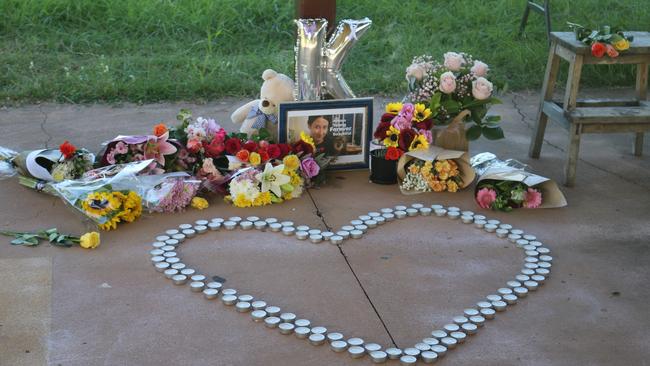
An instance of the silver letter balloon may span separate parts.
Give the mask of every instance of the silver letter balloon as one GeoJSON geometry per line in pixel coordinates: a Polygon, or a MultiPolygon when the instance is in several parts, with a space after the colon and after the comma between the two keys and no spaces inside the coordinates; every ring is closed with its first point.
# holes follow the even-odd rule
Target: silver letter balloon
{"type": "Polygon", "coordinates": [[[328,21],[324,19],[303,19],[295,20],[297,27],[297,40],[295,50],[295,100],[311,100],[355,98],[354,94],[341,74],[341,67],[346,58],[349,51],[360,37],[365,33],[372,23],[371,19],[365,18],[360,20],[353,20],[347,19],[340,22],[335,31],[326,43],[326,37],[328,21]]]}

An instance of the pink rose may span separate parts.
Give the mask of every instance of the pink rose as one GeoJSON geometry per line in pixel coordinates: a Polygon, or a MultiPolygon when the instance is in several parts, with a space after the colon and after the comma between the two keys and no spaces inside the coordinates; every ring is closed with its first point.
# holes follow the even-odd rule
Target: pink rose
{"type": "Polygon", "coordinates": [[[417,63],[409,66],[406,70],[406,78],[408,82],[412,79],[419,81],[423,79],[426,74],[426,69],[425,64],[421,63],[417,63]]]}
{"type": "Polygon", "coordinates": [[[440,78],[439,88],[442,92],[446,94],[450,94],[454,92],[456,88],[456,78],[452,72],[448,70],[448,72],[443,73],[440,78]]]}
{"type": "Polygon", "coordinates": [[[489,66],[486,64],[480,61],[475,61],[474,64],[470,70],[472,74],[473,74],[478,77],[485,77],[487,74],[489,70],[489,66]]]}
{"type": "Polygon", "coordinates": [[[301,161],[300,166],[303,173],[307,178],[312,178],[318,175],[320,171],[320,167],[316,161],[311,157],[308,157],[302,160],[301,161]]]}
{"type": "Polygon", "coordinates": [[[542,201],[542,193],[537,190],[532,188],[528,188],[526,193],[525,191],[525,201],[523,205],[526,208],[537,208],[541,205],[542,201]]]}
{"type": "Polygon", "coordinates": [[[483,188],[478,191],[476,195],[476,200],[478,204],[481,208],[487,209],[491,208],[491,204],[496,200],[496,193],[494,190],[487,188],[483,188]]]}
{"type": "Polygon", "coordinates": [[[448,52],[444,54],[444,66],[447,68],[452,71],[459,71],[465,63],[465,61],[462,55],[454,52],[448,52]]]}
{"type": "Polygon", "coordinates": [[[482,77],[478,77],[477,79],[472,82],[472,95],[478,100],[483,100],[488,99],[492,95],[493,87],[492,83],[486,79],[482,77]]]}

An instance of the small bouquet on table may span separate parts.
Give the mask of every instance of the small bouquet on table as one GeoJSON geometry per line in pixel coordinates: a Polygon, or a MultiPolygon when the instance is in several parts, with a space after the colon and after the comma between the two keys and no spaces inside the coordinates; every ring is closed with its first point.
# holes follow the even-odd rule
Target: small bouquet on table
{"type": "Polygon", "coordinates": [[[481,208],[504,211],[509,211],[519,208],[552,208],[563,207],[567,205],[566,199],[554,181],[530,172],[528,166],[516,160],[510,159],[504,161],[500,160],[493,153],[480,153],[471,158],[470,162],[478,177],[475,193],[476,202],[481,208]]]}

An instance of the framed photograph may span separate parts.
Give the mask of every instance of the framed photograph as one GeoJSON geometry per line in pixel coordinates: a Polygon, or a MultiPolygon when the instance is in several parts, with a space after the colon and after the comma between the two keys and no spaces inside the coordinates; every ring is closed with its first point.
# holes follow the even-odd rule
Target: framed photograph
{"type": "Polygon", "coordinates": [[[281,103],[279,107],[279,142],[291,144],[301,139],[301,132],[310,136],[313,140],[316,149],[315,154],[324,153],[328,156],[333,156],[337,158],[330,164],[329,169],[336,170],[369,168],[369,148],[372,135],[371,128],[372,124],[373,98],[356,98],[354,99],[313,101],[281,103]]]}

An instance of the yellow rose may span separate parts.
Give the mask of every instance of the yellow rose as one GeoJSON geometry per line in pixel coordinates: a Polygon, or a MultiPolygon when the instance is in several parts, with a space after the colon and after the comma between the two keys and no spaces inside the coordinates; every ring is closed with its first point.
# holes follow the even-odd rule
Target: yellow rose
{"type": "Polygon", "coordinates": [[[252,165],[256,166],[260,164],[261,162],[261,158],[260,154],[256,153],[257,152],[252,152],[249,156],[249,161],[252,165]]]}
{"type": "Polygon", "coordinates": [[[283,162],[285,166],[286,169],[292,170],[296,170],[299,166],[300,162],[299,158],[295,155],[288,155],[284,157],[283,162]]]}
{"type": "Polygon", "coordinates": [[[622,38],[622,39],[612,44],[617,51],[623,51],[628,49],[630,45],[629,41],[624,38],[622,38]]]}
{"type": "Polygon", "coordinates": [[[191,201],[191,207],[201,210],[202,210],[209,207],[209,204],[207,200],[201,197],[193,197],[191,201]]]}
{"type": "Polygon", "coordinates": [[[82,248],[89,249],[93,249],[99,246],[100,244],[100,234],[97,232],[90,232],[85,234],[80,237],[80,243],[79,243],[82,248]]]}

